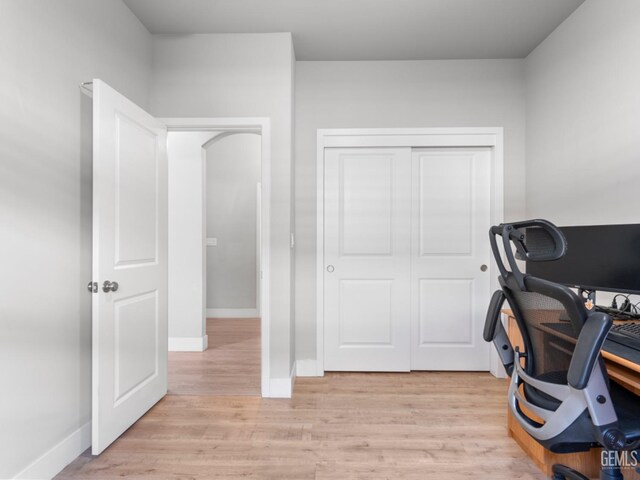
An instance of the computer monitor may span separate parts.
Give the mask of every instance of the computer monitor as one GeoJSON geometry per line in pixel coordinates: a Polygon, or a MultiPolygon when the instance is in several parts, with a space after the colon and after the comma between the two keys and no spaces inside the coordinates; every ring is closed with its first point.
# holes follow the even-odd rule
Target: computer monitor
{"type": "Polygon", "coordinates": [[[640,294],[640,224],[627,224],[623,225],[605,225],[560,227],[567,240],[567,254],[562,259],[546,262],[535,262],[527,261],[526,270],[528,274],[562,284],[587,290],[593,290],[640,294]]]}

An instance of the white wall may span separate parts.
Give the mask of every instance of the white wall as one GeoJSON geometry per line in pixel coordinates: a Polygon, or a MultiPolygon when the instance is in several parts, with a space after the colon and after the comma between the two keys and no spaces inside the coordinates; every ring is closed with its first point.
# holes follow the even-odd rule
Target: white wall
{"type": "Polygon", "coordinates": [[[587,0],[541,44],[526,58],[527,114],[527,134],[526,199],[528,216],[546,218],[560,225],[624,223],[638,223],[640,161],[640,3],[636,0],[587,0]]]}
{"type": "Polygon", "coordinates": [[[226,136],[209,144],[206,149],[206,223],[207,237],[217,238],[217,246],[206,246],[207,276],[207,296],[206,301],[208,309],[257,309],[257,184],[260,180],[261,172],[261,138],[258,134],[245,133],[226,136]]]}
{"type": "Polygon", "coordinates": [[[291,34],[255,34],[165,35],[153,36],[153,69],[151,95],[151,108],[154,115],[161,117],[267,117],[271,119],[272,139],[271,270],[271,313],[270,358],[272,378],[288,378],[293,361],[290,340],[293,326],[290,311],[291,288],[290,274],[292,255],[289,245],[291,217],[292,105],[293,86],[292,81],[293,62],[291,34]]]}
{"type": "Polygon", "coordinates": [[[151,36],[120,0],[1,0],[0,12],[0,264],[4,273],[0,278],[0,470],[0,478],[12,478],[53,448],[52,452],[23,474],[34,479],[53,474],[88,445],[86,436],[64,443],[64,439],[84,426],[87,434],[91,408],[91,296],[85,288],[91,279],[92,115],[91,100],[80,92],[78,84],[96,77],[102,79],[143,107],[147,106],[147,87],[150,75],[151,36]]]}
{"type": "Polygon", "coordinates": [[[296,337],[296,357],[299,366],[309,365],[299,370],[302,374],[312,372],[316,354],[316,297],[316,194],[316,132],[320,128],[405,127],[504,127],[505,143],[505,219],[519,219],[524,215],[525,121],[524,65],[522,60],[471,60],[465,61],[333,62],[296,62],[296,156],[295,174],[296,236],[296,295],[295,299],[296,337]]]}
{"type": "Polygon", "coordinates": [[[168,262],[169,282],[168,317],[169,349],[201,351],[206,345],[205,337],[206,331],[204,312],[206,305],[204,292],[205,286],[205,259],[204,250],[205,220],[204,216],[205,168],[205,152],[203,145],[217,134],[210,132],[181,132],[169,131],[168,136],[168,171],[169,237],[168,262]]]}

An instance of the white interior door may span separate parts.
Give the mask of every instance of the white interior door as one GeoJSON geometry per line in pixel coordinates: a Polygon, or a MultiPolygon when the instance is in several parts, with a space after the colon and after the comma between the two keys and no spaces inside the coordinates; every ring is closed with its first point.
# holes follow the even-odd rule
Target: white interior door
{"type": "Polygon", "coordinates": [[[490,294],[490,274],[483,265],[489,266],[490,250],[488,232],[491,225],[491,148],[430,148],[414,150],[412,154],[413,190],[411,282],[412,296],[411,314],[412,320],[412,337],[411,370],[489,370],[489,346],[482,338],[482,328],[490,294]]]}
{"type": "Polygon", "coordinates": [[[325,149],[325,323],[325,369],[345,371],[408,371],[410,367],[410,290],[409,271],[410,249],[411,171],[411,150],[407,148],[361,148],[339,149],[325,149]]]}
{"type": "Polygon", "coordinates": [[[166,127],[100,80],[93,80],[94,171],[93,188],[93,278],[97,285],[93,300],[92,453],[99,454],[160,399],[166,394],[167,386],[167,176],[166,127]],[[105,282],[117,282],[117,289],[109,287],[105,282]]]}

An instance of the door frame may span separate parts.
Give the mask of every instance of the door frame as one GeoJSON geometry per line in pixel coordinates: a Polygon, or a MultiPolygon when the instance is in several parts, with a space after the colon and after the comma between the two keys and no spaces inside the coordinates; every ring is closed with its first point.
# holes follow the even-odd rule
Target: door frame
{"type": "MultiPolygon", "coordinates": [[[[504,131],[503,127],[455,127],[451,128],[387,128],[317,129],[316,185],[317,189],[316,206],[316,376],[324,376],[324,257],[324,195],[325,191],[324,178],[324,152],[326,148],[391,147],[407,147],[411,148],[430,147],[488,147],[492,148],[491,169],[491,220],[494,225],[504,222],[504,162],[503,143],[504,131]]],[[[490,372],[495,376],[502,376],[501,365],[494,349],[490,349],[490,372]]],[[[495,266],[492,261],[489,266],[492,290],[499,288],[495,266]]]]}
{"type": "MultiPolygon", "coordinates": [[[[262,276],[259,286],[260,304],[258,309],[261,315],[261,397],[270,397],[270,281],[271,277],[270,260],[270,241],[271,181],[271,120],[266,117],[226,117],[222,118],[159,118],[167,127],[168,132],[185,131],[193,132],[200,131],[218,133],[225,136],[237,133],[254,133],[261,136],[261,197],[260,201],[261,207],[260,269],[262,276]]],[[[206,320],[206,305],[203,305],[203,315],[206,320]]],[[[203,248],[206,252],[206,239],[203,237],[203,248]]],[[[203,155],[202,167],[205,174],[205,160],[203,155]]],[[[206,194],[203,200],[206,203],[206,194]]],[[[206,267],[203,274],[206,275],[206,267]]]]}

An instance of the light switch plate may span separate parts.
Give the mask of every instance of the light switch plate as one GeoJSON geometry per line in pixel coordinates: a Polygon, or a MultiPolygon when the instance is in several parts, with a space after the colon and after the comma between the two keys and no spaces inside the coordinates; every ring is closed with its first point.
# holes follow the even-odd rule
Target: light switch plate
{"type": "Polygon", "coordinates": [[[206,245],[214,247],[217,246],[217,238],[215,237],[208,237],[206,240],[206,245]]]}

